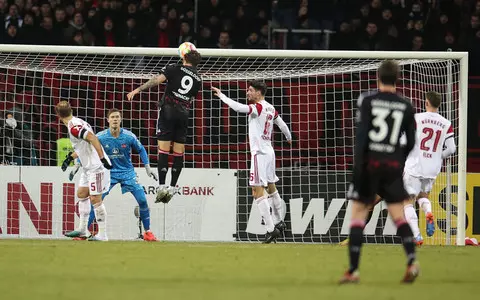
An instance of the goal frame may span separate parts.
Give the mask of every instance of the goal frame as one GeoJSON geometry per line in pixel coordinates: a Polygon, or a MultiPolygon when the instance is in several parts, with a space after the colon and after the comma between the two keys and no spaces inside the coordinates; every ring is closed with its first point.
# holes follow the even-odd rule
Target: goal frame
{"type": "MultiPolygon", "coordinates": [[[[465,245],[466,182],[467,148],[467,126],[468,104],[468,52],[423,52],[401,51],[340,51],[318,50],[266,50],[244,49],[230,49],[226,51],[222,49],[199,48],[202,56],[215,57],[244,57],[298,58],[353,59],[452,59],[459,60],[459,108],[458,149],[458,188],[457,195],[458,207],[457,226],[456,245],[460,246],[465,245]]],[[[25,45],[0,45],[0,52],[45,54],[49,53],[64,54],[118,55],[155,56],[160,56],[164,55],[173,56],[177,55],[177,48],[151,48],[129,47],[69,46],[25,45]]]]}

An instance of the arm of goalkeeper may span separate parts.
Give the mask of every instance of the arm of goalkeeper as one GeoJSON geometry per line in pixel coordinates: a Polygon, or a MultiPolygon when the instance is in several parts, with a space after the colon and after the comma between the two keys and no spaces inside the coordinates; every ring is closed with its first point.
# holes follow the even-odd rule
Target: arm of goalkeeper
{"type": "Polygon", "coordinates": [[[79,160],[77,160],[79,159],[75,160],[75,163],[73,168],[69,174],[69,180],[72,181],[74,177],[79,170],[81,166],[81,164],[79,160]]]}

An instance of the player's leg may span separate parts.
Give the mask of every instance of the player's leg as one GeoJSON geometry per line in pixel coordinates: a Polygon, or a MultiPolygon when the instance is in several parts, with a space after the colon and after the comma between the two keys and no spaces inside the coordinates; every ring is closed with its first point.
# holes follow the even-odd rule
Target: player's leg
{"type": "Polygon", "coordinates": [[[266,171],[268,185],[267,186],[268,197],[269,203],[272,208],[272,216],[276,229],[277,227],[280,231],[284,231],[286,227],[284,220],[286,212],[285,209],[285,203],[281,197],[276,187],[275,183],[280,179],[276,176],[275,167],[275,153],[273,152],[266,156],[267,160],[266,171]]]}
{"type": "Polygon", "coordinates": [[[392,181],[384,185],[384,189],[385,201],[386,199],[389,213],[393,221],[397,228],[397,235],[401,237],[403,246],[407,259],[407,270],[403,282],[408,283],[413,282],[418,275],[419,271],[418,264],[416,264],[415,242],[414,235],[410,226],[405,217],[404,208],[404,202],[409,200],[409,195],[405,189],[401,174],[399,174],[397,179],[392,178],[392,181]]]}
{"type": "Polygon", "coordinates": [[[368,198],[361,197],[363,198],[356,200],[352,200],[351,211],[350,229],[348,246],[349,260],[349,268],[342,277],[339,282],[340,284],[349,283],[355,283],[359,281],[359,272],[358,272],[361,249],[363,242],[363,231],[366,223],[365,222],[368,212],[370,203],[368,198]]]}
{"type": "Polygon", "coordinates": [[[89,241],[108,241],[107,228],[107,214],[105,206],[102,200],[102,195],[109,190],[110,186],[110,171],[106,169],[101,170],[103,171],[89,173],[90,198],[93,205],[95,214],[95,218],[97,222],[98,228],[98,233],[90,238],[89,237],[89,241]]]}
{"type": "Polygon", "coordinates": [[[84,239],[89,237],[90,233],[88,230],[88,221],[91,208],[89,193],[88,182],[88,178],[83,169],[78,183],[77,195],[78,201],[79,218],[80,220],[79,225],[74,231],[66,232],[65,236],[73,238],[77,238],[84,239]]]}
{"type": "Polygon", "coordinates": [[[435,222],[430,200],[428,198],[431,190],[434,183],[434,179],[422,179],[422,184],[421,191],[417,197],[417,202],[420,208],[424,211],[426,219],[426,232],[427,236],[433,236],[435,229],[435,222]]]}
{"type": "Polygon", "coordinates": [[[276,239],[280,234],[280,232],[275,226],[270,210],[271,209],[267,194],[265,192],[265,187],[267,186],[268,182],[266,174],[266,167],[265,157],[262,155],[256,154],[252,156],[250,172],[250,179],[249,183],[252,187],[252,191],[255,204],[256,204],[263,219],[264,220],[267,233],[265,237],[264,243],[270,243],[276,241],[276,239]]]}
{"type": "Polygon", "coordinates": [[[133,179],[122,183],[122,192],[126,192],[128,191],[133,195],[139,206],[139,216],[145,230],[143,237],[145,241],[156,241],[155,235],[151,232],[150,227],[150,212],[147,201],[145,193],[141,185],[138,184],[136,179],[133,179]]]}
{"type": "MultiPolygon", "coordinates": [[[[110,183],[111,181],[108,191],[102,194],[102,202],[109,194],[109,193],[118,182],[119,184],[119,181],[114,178],[111,178],[110,183]]],[[[92,225],[94,220],[95,220],[95,211],[93,205],[94,204],[91,204],[90,215],[89,214],[88,224],[88,228],[91,228],[92,225]]]]}
{"type": "MultiPolygon", "coordinates": [[[[382,197],[376,194],[374,202],[370,205],[369,204],[368,214],[365,221],[365,224],[368,224],[372,218],[375,206],[382,201],[382,197]]],[[[349,238],[346,238],[346,239],[340,242],[339,245],[343,246],[347,246],[349,242],[349,238]]]]}
{"type": "Polygon", "coordinates": [[[410,226],[414,236],[416,244],[420,246],[423,244],[423,238],[420,233],[418,218],[414,205],[415,196],[420,192],[421,184],[419,177],[414,177],[404,173],[403,180],[404,186],[406,191],[409,196],[407,200],[404,201],[404,214],[406,220],[410,226]]]}
{"type": "Polygon", "coordinates": [[[159,112],[159,116],[157,122],[157,129],[158,159],[157,163],[158,175],[159,188],[158,189],[155,203],[161,202],[167,193],[167,186],[165,185],[166,177],[168,170],[168,164],[172,140],[173,134],[173,128],[171,120],[169,119],[171,114],[171,107],[165,104],[159,112]]]}

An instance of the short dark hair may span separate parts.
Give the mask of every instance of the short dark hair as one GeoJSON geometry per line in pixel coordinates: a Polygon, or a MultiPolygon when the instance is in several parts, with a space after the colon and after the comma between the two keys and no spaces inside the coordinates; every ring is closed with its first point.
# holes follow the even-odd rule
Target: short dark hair
{"type": "Polygon", "coordinates": [[[202,58],[200,53],[197,51],[193,50],[188,53],[184,55],[184,57],[185,61],[195,67],[200,63],[202,58]]]}
{"type": "Polygon", "coordinates": [[[253,87],[255,90],[260,91],[262,96],[264,96],[266,94],[267,90],[267,85],[262,81],[258,80],[254,80],[249,82],[249,86],[253,87]]]}
{"type": "Polygon", "coordinates": [[[122,114],[120,110],[116,108],[112,108],[108,110],[107,114],[107,118],[113,113],[114,113],[118,112],[122,118],[122,114]]]}
{"type": "Polygon", "coordinates": [[[68,101],[61,101],[56,105],[55,110],[57,114],[60,118],[64,118],[68,117],[72,115],[72,109],[68,101]]]}
{"type": "Polygon", "coordinates": [[[441,102],[442,98],[440,94],[434,91],[428,91],[426,95],[426,99],[429,101],[432,106],[436,108],[440,107],[441,102]]]}
{"type": "Polygon", "coordinates": [[[378,76],[379,80],[382,84],[389,85],[395,85],[398,79],[400,70],[399,66],[397,62],[393,60],[386,60],[384,61],[383,61],[378,69],[378,76]]]}

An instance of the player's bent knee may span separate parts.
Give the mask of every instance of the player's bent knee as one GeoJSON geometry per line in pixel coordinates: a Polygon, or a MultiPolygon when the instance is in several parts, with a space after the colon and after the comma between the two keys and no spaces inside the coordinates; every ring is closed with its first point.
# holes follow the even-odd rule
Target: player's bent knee
{"type": "Polygon", "coordinates": [[[82,199],[87,198],[89,195],[89,191],[88,187],[80,187],[79,189],[78,187],[77,194],[77,198],[82,199]]]}
{"type": "Polygon", "coordinates": [[[100,204],[102,201],[102,195],[91,195],[90,198],[92,205],[100,204]]]}
{"type": "Polygon", "coordinates": [[[429,193],[424,192],[420,192],[417,197],[417,199],[426,198],[428,199],[429,193]]]}

